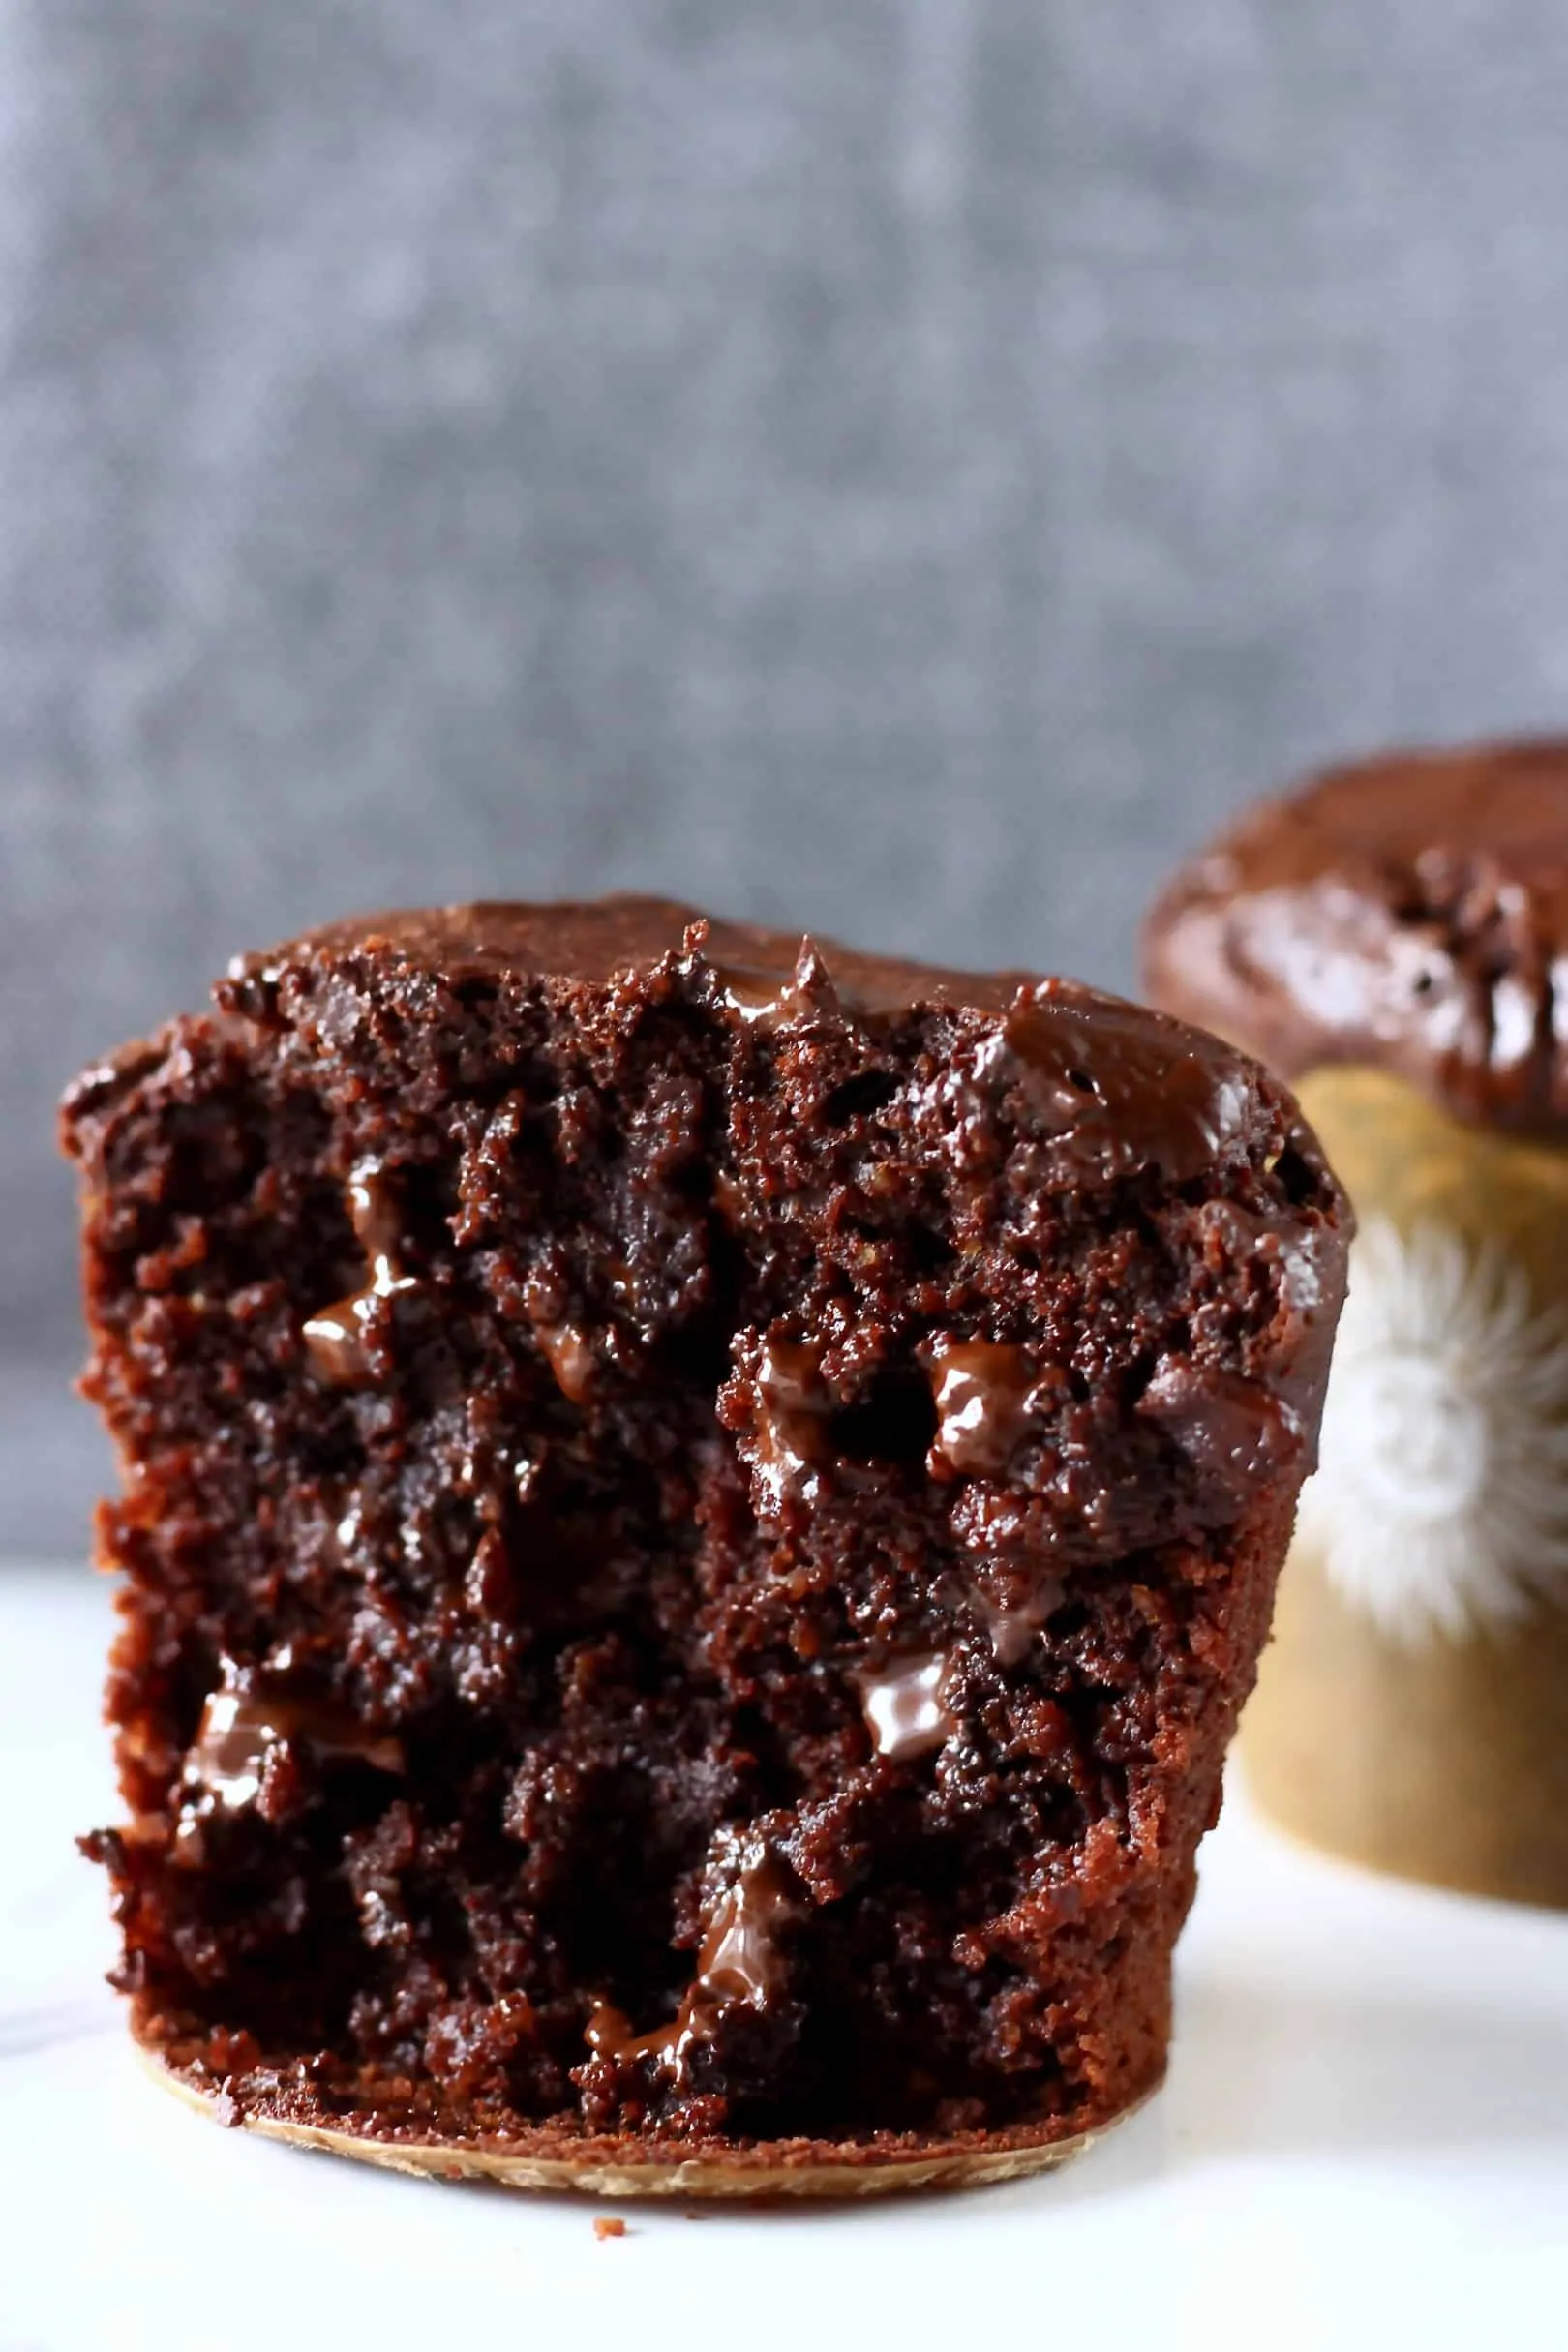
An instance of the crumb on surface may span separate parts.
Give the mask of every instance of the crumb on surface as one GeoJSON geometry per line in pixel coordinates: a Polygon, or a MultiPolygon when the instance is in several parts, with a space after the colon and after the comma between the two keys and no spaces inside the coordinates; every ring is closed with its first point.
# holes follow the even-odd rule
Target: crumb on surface
{"type": "Polygon", "coordinates": [[[627,2225],[624,2219],[618,2216],[600,2216],[593,2220],[594,2236],[601,2241],[626,2237],[627,2225]]]}

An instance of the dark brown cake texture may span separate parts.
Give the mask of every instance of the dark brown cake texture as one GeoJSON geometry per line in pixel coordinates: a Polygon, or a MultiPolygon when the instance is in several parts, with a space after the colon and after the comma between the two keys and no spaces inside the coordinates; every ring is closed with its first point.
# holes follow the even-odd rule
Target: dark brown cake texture
{"type": "Polygon", "coordinates": [[[87,1380],[119,1443],[126,1492],[101,1514],[102,1558],[124,1576],[109,1698],[128,1822],[89,1841],[115,1885],[136,2033],[168,2080],[228,2120],[402,2166],[631,2191],[857,2190],[1022,2171],[1058,2160],[1160,2082],[1170,2030],[1170,1962],[1314,1439],[1345,1258],[1346,1209],[1290,1097],[1255,1065],[1193,1029],[1066,982],[946,973],[703,919],[657,901],[475,907],[348,922],[232,967],[216,1004],[77,1082],[64,1122],[83,1181],[92,1360],[87,1380]]]}

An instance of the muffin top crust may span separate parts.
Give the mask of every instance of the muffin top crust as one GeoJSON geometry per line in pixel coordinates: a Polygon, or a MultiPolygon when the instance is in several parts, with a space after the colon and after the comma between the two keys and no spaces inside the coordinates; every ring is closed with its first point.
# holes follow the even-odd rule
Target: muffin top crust
{"type": "Polygon", "coordinates": [[[593,988],[645,993],[650,970],[682,993],[695,992],[726,1025],[763,1035],[844,1023],[887,1034],[935,1009],[973,1031],[971,1089],[953,1096],[953,1119],[961,1125],[993,1098],[1009,1099],[1018,1127],[1051,1138],[1050,1187],[1110,1182],[1142,1165],[1183,1182],[1263,1150],[1281,1112],[1275,1092],[1250,1058],[1184,1021],[1072,980],[1010,970],[983,974],[867,953],[831,940],[712,918],[674,900],[626,894],[575,902],[486,902],[370,915],[322,927],[282,947],[236,959],[218,996],[227,1012],[266,1022],[282,1009],[309,1024],[323,995],[391,987],[415,1004],[432,979],[442,990],[539,990],[563,1004],[593,988]]]}
{"type": "Polygon", "coordinates": [[[1291,1080],[1326,1064],[1368,1064],[1403,1075],[1455,1116],[1472,1123],[1540,1131],[1568,1129],[1568,738],[1389,754],[1326,771],[1291,795],[1259,804],[1174,877],[1150,913],[1144,935],[1144,979],[1157,1001],[1245,1044],[1291,1080]]]}

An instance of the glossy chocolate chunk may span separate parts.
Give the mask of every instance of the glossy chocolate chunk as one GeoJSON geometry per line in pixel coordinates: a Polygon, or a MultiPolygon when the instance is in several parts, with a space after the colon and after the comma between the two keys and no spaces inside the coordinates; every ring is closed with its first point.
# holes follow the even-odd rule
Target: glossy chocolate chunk
{"type": "Polygon", "coordinates": [[[946,1698],[951,1664],[943,1652],[897,1659],[878,1673],[862,1676],[859,1682],[861,1709],[875,1754],[891,1762],[906,1762],[943,1746],[959,1727],[946,1698]]]}
{"type": "Polygon", "coordinates": [[[933,1475],[942,1478],[993,1474],[1005,1469],[1013,1451],[1035,1423],[1031,1401],[1049,1397],[1049,1384],[1040,1381],[1028,1349],[1014,1344],[943,1338],[932,1342],[926,1362],[937,1414],[937,1427],[928,1461],[933,1475]]]}
{"type": "Polygon", "coordinates": [[[196,1737],[185,1760],[176,1849],[188,1864],[200,1858],[202,1825],[220,1817],[240,1815],[257,1804],[270,1760],[285,1746],[306,1744],[317,1758],[356,1763],[383,1775],[398,1776],[406,1768],[403,1745],[397,1738],[369,1732],[341,1707],[288,1688],[287,1655],[268,1672],[242,1668],[229,1658],[223,1659],[220,1682],[204,1703],[196,1737]]]}
{"type": "Polygon", "coordinates": [[[635,2035],[622,2012],[608,2003],[595,2003],[584,2035],[592,2053],[625,2062],[643,2060],[678,2085],[686,2078],[694,2047],[712,2042],[734,2010],[763,2010],[783,1985],[786,1971],[779,1939],[802,1907],[802,1890],[786,1861],[766,1851],[746,1863],[717,1906],[699,1951],[695,1975],[670,2024],[635,2035]]]}
{"type": "Polygon", "coordinates": [[[390,1303],[416,1293],[418,1281],[400,1272],[401,1224],[394,1190],[385,1170],[372,1161],[355,1168],[347,1188],[349,1221],[367,1262],[366,1281],[358,1290],[307,1317],[301,1335],[316,1376],[330,1385],[348,1387],[370,1383],[376,1378],[373,1360],[376,1328],[391,1312],[390,1303]]]}

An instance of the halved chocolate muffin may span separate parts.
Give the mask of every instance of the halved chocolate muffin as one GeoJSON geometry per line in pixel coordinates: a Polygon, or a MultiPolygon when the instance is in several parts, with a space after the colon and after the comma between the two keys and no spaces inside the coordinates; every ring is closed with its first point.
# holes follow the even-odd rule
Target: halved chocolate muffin
{"type": "Polygon", "coordinates": [[[103,1558],[125,1573],[110,1698],[129,1822],[89,1841],[116,1887],[136,2033],[170,2079],[231,2120],[394,2164],[615,2189],[848,2191],[1021,2171],[1056,2161],[1159,2083],[1169,2035],[1170,1959],[1314,1441],[1347,1245],[1345,1205],[1289,1095],[1249,1060],[1184,1025],[1062,981],[939,972],[703,919],[661,901],[459,908],[349,922],[233,966],[216,1004],[79,1081],[64,1128],[84,1176],[93,1394],[120,1444],[127,1490],[102,1516],[103,1558]]]}

